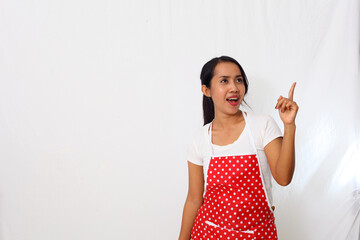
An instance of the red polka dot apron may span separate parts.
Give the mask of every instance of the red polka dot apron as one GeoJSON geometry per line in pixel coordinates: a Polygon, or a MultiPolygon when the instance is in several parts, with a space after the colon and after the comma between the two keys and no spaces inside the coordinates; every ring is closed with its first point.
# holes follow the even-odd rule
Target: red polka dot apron
{"type": "MultiPolygon", "coordinates": [[[[203,203],[199,210],[192,229],[191,240],[212,240],[219,239],[238,240],[249,239],[253,240],[264,239],[277,239],[277,234],[274,215],[269,202],[265,188],[254,140],[249,126],[243,130],[248,129],[248,134],[252,143],[253,153],[240,154],[232,156],[214,156],[213,149],[211,145],[212,129],[212,124],[210,124],[209,141],[211,148],[211,154],[207,169],[206,182],[206,190],[203,203]]],[[[246,125],[249,124],[244,113],[243,113],[246,125]]]]}

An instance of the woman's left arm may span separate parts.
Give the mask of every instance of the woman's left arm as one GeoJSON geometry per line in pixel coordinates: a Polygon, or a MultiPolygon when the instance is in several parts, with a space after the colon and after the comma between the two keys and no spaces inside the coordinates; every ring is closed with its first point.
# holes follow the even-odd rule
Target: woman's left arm
{"type": "Polygon", "coordinates": [[[284,138],[277,138],[273,140],[265,146],[264,150],[269,163],[270,168],[273,176],[277,183],[283,186],[287,185],[291,182],[293,175],[295,167],[295,129],[296,131],[295,119],[297,112],[299,108],[293,99],[294,90],[296,83],[294,82],[289,92],[289,97],[287,98],[280,96],[275,107],[279,112],[280,117],[284,124],[284,138]]]}

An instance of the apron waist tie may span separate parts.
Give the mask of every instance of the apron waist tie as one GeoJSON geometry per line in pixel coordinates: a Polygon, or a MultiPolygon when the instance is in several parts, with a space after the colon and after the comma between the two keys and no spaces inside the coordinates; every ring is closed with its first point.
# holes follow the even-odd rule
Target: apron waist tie
{"type": "Polygon", "coordinates": [[[206,224],[212,226],[216,228],[218,228],[232,232],[236,232],[240,234],[254,234],[256,230],[257,231],[261,229],[266,227],[267,225],[275,223],[274,222],[275,218],[273,217],[269,219],[254,227],[244,231],[241,231],[229,229],[225,227],[221,227],[221,226],[216,224],[209,221],[205,221],[206,224]]]}

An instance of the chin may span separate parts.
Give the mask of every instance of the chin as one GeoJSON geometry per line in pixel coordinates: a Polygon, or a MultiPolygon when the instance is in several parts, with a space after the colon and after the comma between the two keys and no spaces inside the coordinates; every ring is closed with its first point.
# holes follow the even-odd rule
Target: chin
{"type": "Polygon", "coordinates": [[[236,115],[239,111],[239,109],[236,110],[228,112],[229,115],[236,115]]]}

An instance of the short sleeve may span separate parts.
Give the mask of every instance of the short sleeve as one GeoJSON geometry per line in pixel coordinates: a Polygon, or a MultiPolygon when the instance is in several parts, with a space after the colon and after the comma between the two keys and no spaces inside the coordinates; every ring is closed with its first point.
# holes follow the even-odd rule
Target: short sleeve
{"type": "Polygon", "coordinates": [[[199,153],[198,148],[196,144],[197,140],[196,142],[195,136],[193,136],[190,141],[188,145],[187,158],[188,161],[197,165],[203,165],[203,160],[199,153]]]}
{"type": "Polygon", "coordinates": [[[266,121],[264,133],[263,138],[263,148],[265,148],[265,146],[273,140],[279,137],[282,137],[283,135],[279,127],[275,121],[271,116],[267,115],[266,116],[266,121]]]}

